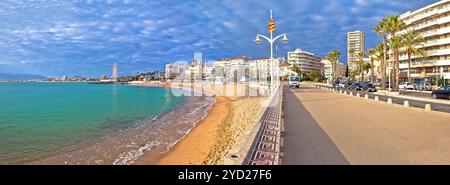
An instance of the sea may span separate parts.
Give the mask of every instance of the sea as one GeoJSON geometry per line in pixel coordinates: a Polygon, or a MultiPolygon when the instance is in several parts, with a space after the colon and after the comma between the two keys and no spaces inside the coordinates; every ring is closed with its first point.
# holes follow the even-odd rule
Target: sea
{"type": "Polygon", "coordinates": [[[156,163],[161,156],[187,135],[194,126],[206,116],[215,102],[214,98],[205,96],[175,96],[169,87],[151,87],[116,84],[91,84],[80,82],[1,82],[0,87],[0,164],[131,164],[147,153],[147,163],[156,163]]]}

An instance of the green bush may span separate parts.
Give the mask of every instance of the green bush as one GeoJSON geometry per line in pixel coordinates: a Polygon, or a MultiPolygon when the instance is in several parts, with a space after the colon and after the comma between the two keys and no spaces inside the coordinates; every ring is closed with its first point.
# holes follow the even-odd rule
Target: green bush
{"type": "Polygon", "coordinates": [[[304,74],[301,78],[301,81],[310,81],[309,77],[305,75],[304,74]]]}
{"type": "Polygon", "coordinates": [[[312,71],[307,74],[307,75],[309,79],[315,82],[319,82],[321,80],[321,76],[319,72],[317,71],[312,71]]]}
{"type": "Polygon", "coordinates": [[[438,80],[437,85],[439,86],[448,85],[448,81],[447,83],[446,79],[442,78],[438,80]]]}

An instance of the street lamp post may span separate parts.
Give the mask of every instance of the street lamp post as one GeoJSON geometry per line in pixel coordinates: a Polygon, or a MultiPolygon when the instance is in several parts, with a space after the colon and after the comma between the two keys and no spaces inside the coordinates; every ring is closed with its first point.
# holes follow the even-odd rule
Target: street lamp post
{"type": "Polygon", "coordinates": [[[287,35],[285,33],[277,36],[274,39],[273,36],[272,32],[270,32],[270,37],[267,37],[263,35],[259,34],[257,34],[255,41],[258,44],[262,43],[261,42],[260,36],[261,37],[267,40],[270,44],[270,58],[273,59],[273,43],[278,39],[282,37],[283,37],[282,39],[283,43],[287,43],[288,41],[287,35]]]}
{"type": "MultiPolygon", "coordinates": [[[[282,38],[282,42],[285,43],[289,42],[288,41],[287,35],[284,33],[275,37],[273,37],[273,31],[270,31],[269,29],[270,35],[270,37],[265,36],[261,34],[257,34],[255,39],[254,41],[258,44],[262,43],[261,42],[261,37],[268,41],[270,45],[270,60],[272,64],[273,62],[273,45],[276,40],[280,38],[282,38]]],[[[270,79],[272,82],[272,78],[269,72],[269,68],[270,64],[268,62],[267,68],[268,78],[270,75],[270,79]]],[[[272,10],[270,10],[270,17],[272,20],[272,10]]],[[[270,89],[270,82],[269,84],[269,91],[270,89]]]]}
{"type": "Polygon", "coordinates": [[[389,81],[388,88],[389,93],[391,90],[391,70],[390,63],[388,60],[388,76],[389,80],[387,81],[389,81]]]}

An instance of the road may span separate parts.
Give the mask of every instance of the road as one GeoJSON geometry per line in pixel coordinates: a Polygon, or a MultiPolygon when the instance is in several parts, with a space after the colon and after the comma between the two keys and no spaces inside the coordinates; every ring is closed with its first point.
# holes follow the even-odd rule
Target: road
{"type": "Polygon", "coordinates": [[[417,109],[405,108],[401,106],[383,103],[331,92],[302,85],[301,89],[290,89],[285,87],[283,98],[284,125],[285,129],[282,151],[282,164],[450,164],[450,114],[438,112],[427,112],[417,109]]]}
{"type": "Polygon", "coordinates": [[[403,95],[411,96],[416,97],[431,99],[432,99],[430,90],[429,92],[426,92],[414,91],[408,90],[410,91],[400,90],[400,93],[403,95]]]}
{"type": "MultiPolygon", "coordinates": [[[[347,91],[348,95],[350,93],[348,92],[353,92],[353,96],[356,96],[357,93],[360,93],[360,96],[364,97],[366,93],[370,99],[374,99],[376,95],[377,96],[378,96],[380,101],[388,102],[387,101],[388,98],[391,98],[393,103],[403,105],[405,100],[409,101],[409,105],[413,107],[421,108],[425,108],[425,104],[430,104],[432,109],[432,110],[437,111],[443,112],[450,113],[450,105],[448,104],[441,103],[437,103],[425,101],[408,99],[407,98],[395,97],[377,94],[375,94],[371,92],[364,92],[352,90],[338,89],[340,90],[347,91]]],[[[425,97],[425,93],[415,92],[407,92],[408,96],[411,95],[417,97],[425,97]]],[[[432,99],[430,94],[429,93],[427,98],[432,99]]],[[[403,90],[402,93],[406,93],[403,90]]],[[[446,101],[448,100],[444,100],[442,101],[446,101]]]]}

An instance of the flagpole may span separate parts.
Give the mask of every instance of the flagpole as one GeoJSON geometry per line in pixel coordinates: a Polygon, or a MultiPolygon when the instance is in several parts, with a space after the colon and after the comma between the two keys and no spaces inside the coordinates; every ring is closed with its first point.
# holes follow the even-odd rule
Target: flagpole
{"type": "Polygon", "coordinates": [[[283,43],[287,43],[288,41],[287,35],[285,33],[277,36],[274,39],[273,35],[273,31],[275,28],[275,26],[273,20],[272,10],[270,10],[270,14],[269,31],[270,35],[269,37],[263,36],[265,35],[257,34],[256,37],[255,42],[258,44],[262,43],[261,42],[260,36],[261,37],[268,41],[270,45],[270,59],[267,64],[267,69],[268,81],[270,78],[270,82],[269,80],[268,83],[269,92],[271,92],[271,81],[272,81],[270,72],[271,65],[273,66],[274,61],[273,52],[273,45],[276,40],[280,38],[282,38],[283,43]]]}
{"type": "MultiPolygon", "coordinates": [[[[271,53],[270,57],[272,61],[273,57],[273,31],[270,31],[270,38],[271,42],[270,43],[271,53]]],[[[271,9],[270,11],[270,19],[272,19],[273,18],[272,11],[271,9]]]]}
{"type": "MultiPolygon", "coordinates": [[[[272,70],[272,66],[274,61],[273,60],[273,41],[274,43],[273,36],[273,31],[270,31],[270,41],[271,39],[270,46],[270,64],[268,64],[268,74],[270,82],[269,80],[268,84],[269,82],[269,91],[273,90],[271,89],[272,83],[272,74],[271,76],[272,70]]],[[[272,20],[273,19],[272,10],[270,10],[270,20],[272,20]]]]}

